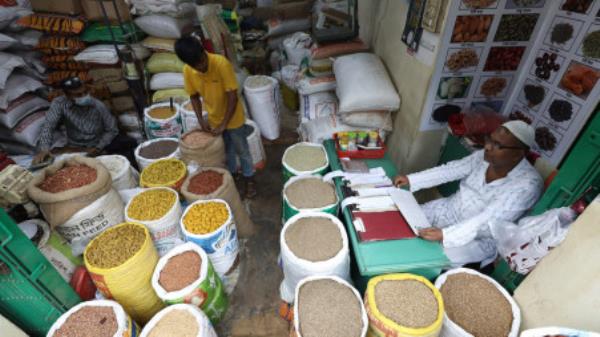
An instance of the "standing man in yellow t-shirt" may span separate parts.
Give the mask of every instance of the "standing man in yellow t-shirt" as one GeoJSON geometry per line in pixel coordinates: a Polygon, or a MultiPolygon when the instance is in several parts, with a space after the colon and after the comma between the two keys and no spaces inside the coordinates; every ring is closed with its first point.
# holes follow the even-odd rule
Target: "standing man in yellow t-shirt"
{"type": "Polygon", "coordinates": [[[186,64],[183,69],[185,89],[189,95],[197,117],[202,130],[209,132],[216,136],[222,135],[225,143],[227,165],[230,172],[237,178],[237,159],[239,155],[247,198],[253,198],[257,193],[254,178],[254,169],[247,139],[250,129],[245,124],[245,117],[242,105],[238,96],[238,82],[232,64],[223,56],[206,52],[199,39],[193,36],[187,36],[175,41],[175,51],[178,57],[186,64]],[[203,105],[208,114],[208,122],[202,118],[203,105]]]}

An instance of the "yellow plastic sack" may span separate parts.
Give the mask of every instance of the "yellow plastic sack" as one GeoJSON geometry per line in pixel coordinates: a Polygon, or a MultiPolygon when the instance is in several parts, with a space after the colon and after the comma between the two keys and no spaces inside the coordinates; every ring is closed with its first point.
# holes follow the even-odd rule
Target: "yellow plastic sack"
{"type": "Polygon", "coordinates": [[[147,71],[152,74],[169,72],[176,73],[180,73],[183,71],[184,63],[179,59],[175,53],[164,53],[154,53],[149,59],[146,64],[147,71]]]}
{"type": "Polygon", "coordinates": [[[155,161],[146,167],[142,172],[140,176],[140,186],[145,188],[156,187],[168,187],[179,191],[187,175],[187,168],[184,162],[178,159],[170,158],[168,159],[163,159],[155,161]],[[165,176],[159,173],[168,171],[173,173],[174,179],[165,180],[165,176]]]}
{"type": "Polygon", "coordinates": [[[189,100],[190,95],[183,89],[163,89],[155,91],[152,97],[152,102],[157,103],[167,101],[172,98],[177,102],[182,101],[189,100]]]}
{"type": "Polygon", "coordinates": [[[89,248],[92,243],[111,231],[132,223],[122,223],[108,229],[89,243],[84,252],[84,259],[85,265],[94,283],[98,289],[106,298],[113,299],[123,306],[126,312],[138,323],[143,325],[148,321],[159,311],[164,307],[163,302],[157,296],[152,287],[151,280],[154,270],[159,258],[148,229],[140,224],[133,224],[143,228],[145,233],[145,240],[139,251],[119,266],[112,268],[105,269],[96,267],[90,264],[87,257],[89,248]]]}
{"type": "Polygon", "coordinates": [[[367,337],[437,337],[441,332],[444,314],[444,309],[443,300],[439,291],[433,284],[423,277],[411,274],[388,274],[372,278],[368,283],[364,301],[369,321],[369,327],[367,337]],[[409,280],[414,280],[422,283],[428,287],[433,293],[438,303],[438,314],[435,322],[430,326],[416,329],[402,326],[384,316],[378,309],[376,305],[375,294],[375,288],[379,282],[388,280],[396,281],[409,280]]]}
{"type": "Polygon", "coordinates": [[[174,52],[174,46],[176,39],[168,39],[149,36],[142,41],[142,46],[152,50],[164,51],[169,52],[174,52]]]}

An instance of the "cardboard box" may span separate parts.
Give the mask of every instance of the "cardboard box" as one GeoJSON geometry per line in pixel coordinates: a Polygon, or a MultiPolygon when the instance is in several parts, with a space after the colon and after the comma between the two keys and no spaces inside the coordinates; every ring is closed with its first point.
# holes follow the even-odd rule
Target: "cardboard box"
{"type": "Polygon", "coordinates": [[[33,10],[37,12],[44,12],[61,14],[72,15],[76,15],[82,13],[82,8],[79,0],[30,0],[31,5],[33,10]]]}
{"type": "MultiPolygon", "coordinates": [[[[91,21],[97,21],[103,23],[104,21],[104,17],[102,9],[98,1],[94,0],[80,0],[83,7],[83,11],[86,18],[91,21]]],[[[120,17],[123,22],[129,21],[131,19],[129,6],[122,0],[117,0],[115,1],[120,17]]],[[[115,6],[113,6],[112,1],[102,1],[108,17],[111,22],[118,22],[118,18],[115,10],[115,6]]]]}

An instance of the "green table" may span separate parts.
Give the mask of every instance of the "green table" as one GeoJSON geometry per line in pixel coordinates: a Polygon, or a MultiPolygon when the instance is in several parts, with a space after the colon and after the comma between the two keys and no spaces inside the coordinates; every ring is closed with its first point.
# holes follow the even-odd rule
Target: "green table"
{"type": "MultiPolygon", "coordinates": [[[[410,239],[367,242],[360,242],[352,222],[351,212],[347,209],[343,209],[341,220],[345,223],[348,232],[355,263],[353,273],[354,280],[359,290],[364,290],[369,278],[382,274],[401,272],[406,272],[421,275],[429,279],[433,279],[441,273],[442,268],[448,265],[449,261],[445,255],[439,243],[426,241],[418,238],[410,239]]],[[[387,153],[383,159],[365,160],[369,168],[382,167],[388,176],[392,178],[398,173],[387,153]]],[[[341,165],[335,149],[335,144],[331,139],[324,142],[332,171],[341,170],[341,165]]],[[[337,195],[342,198],[341,178],[334,178],[337,195]]]]}

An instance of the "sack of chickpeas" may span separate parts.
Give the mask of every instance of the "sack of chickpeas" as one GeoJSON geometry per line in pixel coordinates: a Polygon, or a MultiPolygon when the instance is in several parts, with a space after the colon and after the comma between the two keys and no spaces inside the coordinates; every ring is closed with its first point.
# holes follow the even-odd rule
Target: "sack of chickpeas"
{"type": "Polygon", "coordinates": [[[238,260],[239,246],[237,228],[233,218],[231,210],[227,202],[221,199],[213,199],[211,200],[198,200],[187,207],[181,219],[181,228],[186,240],[195,243],[204,249],[208,255],[218,275],[222,277],[235,267],[238,260]]]}
{"type": "Polygon", "coordinates": [[[170,336],[195,337],[218,337],[211,323],[204,313],[196,307],[188,304],[177,304],[168,307],[162,310],[158,313],[149,321],[141,332],[140,337],[166,337],[170,336]]]}
{"type": "Polygon", "coordinates": [[[175,246],[183,242],[181,232],[179,226],[179,222],[182,212],[181,204],[179,199],[179,195],[175,190],[165,187],[158,187],[144,190],[133,197],[127,204],[125,208],[125,218],[127,222],[134,222],[143,224],[148,228],[151,234],[159,256],[162,256],[175,246]]]}
{"type": "Polygon", "coordinates": [[[184,162],[180,160],[172,158],[167,159],[163,159],[156,161],[144,168],[140,176],[140,186],[145,188],[156,187],[168,187],[179,190],[187,174],[187,168],[184,162]]]}
{"type": "Polygon", "coordinates": [[[212,134],[199,130],[193,130],[182,135],[179,145],[182,160],[188,164],[194,162],[203,167],[225,167],[225,145],[222,136],[213,136],[212,134]]]}
{"type": "Polygon", "coordinates": [[[152,286],[159,297],[168,305],[183,303],[190,304],[200,308],[207,315],[211,322],[216,323],[222,318],[228,307],[228,299],[221,280],[214,270],[213,266],[204,250],[196,244],[189,242],[174,248],[159,260],[152,277],[152,286]]]}
{"type": "Polygon", "coordinates": [[[187,177],[182,186],[181,192],[186,201],[190,203],[199,200],[222,199],[226,201],[232,210],[237,227],[239,231],[239,236],[243,238],[250,237],[254,232],[254,225],[247,212],[242,202],[234,181],[229,171],[221,168],[212,168],[202,168],[194,174],[187,177]]]}

